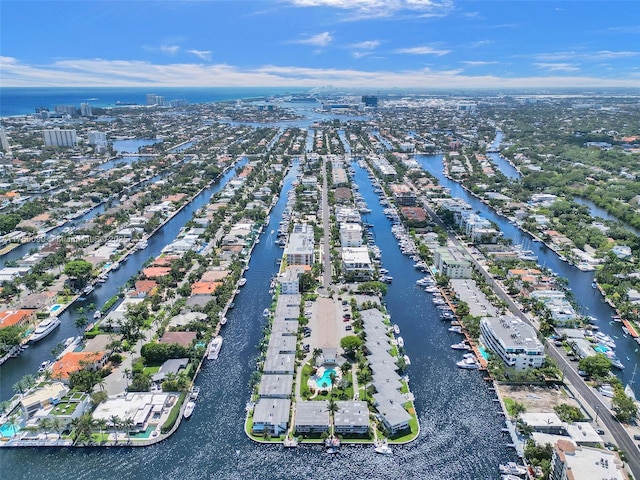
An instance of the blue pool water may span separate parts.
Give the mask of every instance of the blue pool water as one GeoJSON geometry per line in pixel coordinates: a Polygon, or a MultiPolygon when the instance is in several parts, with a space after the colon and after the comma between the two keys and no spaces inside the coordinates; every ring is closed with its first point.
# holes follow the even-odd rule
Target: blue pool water
{"type": "Polygon", "coordinates": [[[602,344],[598,344],[592,348],[598,353],[605,353],[609,351],[610,349],[606,346],[602,344]]]}
{"type": "Polygon", "coordinates": [[[14,426],[14,425],[7,423],[6,423],[1,426],[0,427],[0,436],[3,437],[7,437],[9,438],[14,436],[19,430],[19,428],[14,426]]]}
{"type": "Polygon", "coordinates": [[[485,360],[487,360],[489,359],[489,355],[487,351],[482,347],[478,347],[479,350],[485,360]]]}
{"type": "Polygon", "coordinates": [[[109,262],[107,262],[103,267],[103,269],[108,270],[110,268],[112,264],[109,262]]]}
{"type": "Polygon", "coordinates": [[[320,378],[316,380],[316,383],[319,388],[326,388],[331,386],[331,373],[335,373],[335,369],[331,369],[327,368],[323,373],[323,374],[320,378]]]}
{"type": "Polygon", "coordinates": [[[61,306],[60,304],[56,304],[51,307],[51,312],[55,312],[62,307],[61,306]]]}

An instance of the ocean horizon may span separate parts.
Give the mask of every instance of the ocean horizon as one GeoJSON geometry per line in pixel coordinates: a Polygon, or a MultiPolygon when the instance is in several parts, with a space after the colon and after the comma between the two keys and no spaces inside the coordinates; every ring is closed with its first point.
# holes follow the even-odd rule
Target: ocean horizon
{"type": "Polygon", "coordinates": [[[72,105],[79,108],[81,103],[88,103],[93,107],[112,107],[120,103],[146,105],[146,94],[153,94],[165,96],[167,102],[174,100],[185,100],[191,103],[204,103],[295,94],[308,93],[311,88],[305,87],[199,87],[164,87],[160,88],[148,87],[7,87],[0,89],[0,117],[23,115],[35,113],[37,108],[47,108],[52,111],[55,105],[72,105]]]}

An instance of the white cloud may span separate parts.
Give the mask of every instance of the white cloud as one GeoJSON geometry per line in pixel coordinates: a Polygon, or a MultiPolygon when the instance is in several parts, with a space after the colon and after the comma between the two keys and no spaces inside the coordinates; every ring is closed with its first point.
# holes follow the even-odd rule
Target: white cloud
{"type": "Polygon", "coordinates": [[[361,50],[372,50],[376,48],[380,45],[381,42],[376,40],[372,40],[370,41],[366,41],[355,43],[348,46],[351,48],[361,50]]]}
{"type": "Polygon", "coordinates": [[[498,64],[500,62],[494,61],[463,61],[461,62],[469,66],[481,66],[494,64],[498,64]]]}
{"type": "Polygon", "coordinates": [[[380,88],[392,85],[398,88],[414,88],[428,85],[434,88],[464,88],[469,89],[494,88],[613,87],[637,87],[637,75],[631,74],[614,78],[603,78],[583,76],[558,76],[553,74],[530,77],[513,77],[507,78],[490,75],[464,75],[461,70],[436,71],[429,69],[421,69],[396,72],[383,70],[367,71],[352,69],[327,69],[269,65],[251,69],[246,69],[224,64],[209,65],[185,63],[162,65],[139,61],[116,61],[100,59],[65,60],[46,65],[26,65],[11,57],[0,57],[0,69],[3,73],[3,86],[11,87],[40,86],[136,86],[145,87],[258,86],[315,87],[330,83],[338,87],[369,88],[380,88]]]}
{"type": "Polygon", "coordinates": [[[203,60],[211,60],[211,51],[207,51],[199,50],[191,49],[193,50],[188,50],[188,53],[192,54],[203,60]]]}
{"type": "Polygon", "coordinates": [[[353,20],[361,20],[376,17],[390,17],[399,12],[406,11],[404,12],[418,13],[420,17],[427,16],[441,16],[452,9],[453,4],[453,0],[337,0],[285,0],[295,6],[304,7],[328,7],[355,13],[356,14],[348,19],[353,20]]]}
{"type": "Polygon", "coordinates": [[[329,32],[323,32],[316,35],[307,38],[294,41],[291,43],[306,44],[322,47],[326,47],[333,39],[329,32]]]}
{"type": "Polygon", "coordinates": [[[173,55],[175,55],[180,49],[180,47],[176,45],[163,45],[159,47],[160,51],[166,54],[173,55]]]}
{"type": "Polygon", "coordinates": [[[576,72],[580,70],[578,66],[573,64],[565,63],[533,63],[536,67],[547,70],[553,72],[576,72]]]}
{"type": "Polygon", "coordinates": [[[620,51],[600,50],[602,51],[589,52],[567,51],[540,53],[532,56],[533,59],[543,62],[548,61],[571,60],[575,61],[580,60],[587,61],[630,58],[640,56],[640,51],[620,51]]]}
{"type": "Polygon", "coordinates": [[[487,45],[491,44],[494,42],[492,40],[488,40],[484,39],[486,40],[481,40],[471,43],[470,46],[472,48],[478,48],[487,45]]]}
{"type": "Polygon", "coordinates": [[[447,54],[451,52],[450,50],[442,50],[436,49],[432,47],[426,46],[418,46],[420,47],[415,47],[400,49],[395,50],[395,53],[405,54],[420,55],[431,55],[442,56],[447,54]]]}

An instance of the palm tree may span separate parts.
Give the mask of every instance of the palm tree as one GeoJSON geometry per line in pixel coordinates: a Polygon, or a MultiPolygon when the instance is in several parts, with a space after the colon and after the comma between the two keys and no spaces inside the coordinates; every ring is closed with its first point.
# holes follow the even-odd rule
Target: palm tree
{"type": "Polygon", "coordinates": [[[79,331],[83,331],[87,326],[89,324],[88,317],[84,315],[81,315],[74,320],[74,324],[76,328],[78,328],[79,331]]]}
{"type": "Polygon", "coordinates": [[[39,424],[40,429],[44,431],[45,433],[45,439],[48,439],[48,435],[50,430],[52,426],[51,419],[47,417],[40,419],[39,424]]]}
{"type": "Polygon", "coordinates": [[[351,364],[350,362],[346,361],[340,367],[340,369],[343,375],[343,377],[347,375],[351,370],[352,365],[351,364]]]}
{"type": "Polygon", "coordinates": [[[127,390],[129,386],[129,381],[131,377],[132,372],[130,369],[126,368],[123,371],[123,375],[126,380],[126,386],[127,390]]]}
{"type": "Polygon", "coordinates": [[[124,427],[127,433],[128,443],[132,442],[131,441],[130,437],[131,431],[135,425],[133,421],[130,417],[128,417],[123,421],[124,427]]]}
{"type": "Polygon", "coordinates": [[[61,433],[63,428],[65,424],[62,419],[56,416],[54,416],[51,420],[51,422],[50,427],[57,433],[59,438],[61,437],[61,433]]]}
{"type": "Polygon", "coordinates": [[[120,418],[116,415],[111,415],[113,416],[110,416],[108,421],[111,423],[114,433],[115,440],[113,442],[117,444],[118,439],[117,435],[117,431],[121,423],[121,422],[120,418]]]}

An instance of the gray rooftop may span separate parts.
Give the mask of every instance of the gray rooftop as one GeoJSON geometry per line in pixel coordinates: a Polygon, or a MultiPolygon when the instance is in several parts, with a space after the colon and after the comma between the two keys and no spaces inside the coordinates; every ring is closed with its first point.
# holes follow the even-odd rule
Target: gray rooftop
{"type": "Polygon", "coordinates": [[[292,391],[293,378],[293,374],[264,374],[261,378],[259,393],[260,397],[290,396],[292,391]]]}
{"type": "Polygon", "coordinates": [[[502,344],[506,352],[520,351],[523,350],[527,352],[544,352],[544,347],[538,339],[536,332],[533,328],[516,317],[504,315],[500,317],[491,317],[483,318],[481,322],[489,326],[491,331],[496,339],[502,344]]]}
{"type": "MultiPolygon", "coordinates": [[[[400,425],[409,421],[411,417],[407,411],[403,408],[401,404],[383,401],[382,403],[379,403],[376,407],[379,413],[384,417],[386,422],[393,427],[400,425]]],[[[376,397],[374,394],[374,398],[376,397]]]]}
{"type": "Polygon", "coordinates": [[[276,349],[269,349],[268,348],[263,370],[264,373],[293,373],[295,361],[295,354],[282,354],[276,349]]]}
{"type": "Polygon", "coordinates": [[[301,401],[296,403],[295,422],[296,427],[301,426],[329,426],[330,422],[329,410],[328,409],[329,402],[325,400],[323,401],[301,401]]]}
{"type": "Polygon", "coordinates": [[[281,353],[295,353],[297,346],[297,337],[290,335],[271,335],[268,346],[269,349],[277,350],[281,353]]]}
{"type": "Polygon", "coordinates": [[[343,426],[349,426],[353,427],[362,426],[369,426],[369,410],[366,402],[362,401],[337,401],[336,403],[338,410],[334,414],[334,423],[336,427],[343,426]]]}
{"type": "Polygon", "coordinates": [[[289,399],[271,398],[260,398],[257,403],[254,410],[253,419],[254,423],[264,424],[279,425],[288,423],[291,403],[289,399]]]}
{"type": "Polygon", "coordinates": [[[286,320],[275,318],[273,322],[272,329],[272,335],[297,335],[298,331],[298,320],[286,320]]]}

